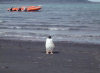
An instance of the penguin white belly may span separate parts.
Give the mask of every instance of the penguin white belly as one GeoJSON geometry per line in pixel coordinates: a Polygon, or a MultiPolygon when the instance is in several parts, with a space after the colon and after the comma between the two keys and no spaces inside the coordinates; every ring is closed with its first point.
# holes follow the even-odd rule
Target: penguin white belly
{"type": "Polygon", "coordinates": [[[54,47],[54,43],[47,43],[46,46],[46,50],[53,50],[55,46],[54,47]]]}
{"type": "Polygon", "coordinates": [[[56,47],[55,46],[52,40],[51,39],[47,39],[46,41],[46,45],[44,46],[46,46],[46,50],[52,50],[56,47]]]}

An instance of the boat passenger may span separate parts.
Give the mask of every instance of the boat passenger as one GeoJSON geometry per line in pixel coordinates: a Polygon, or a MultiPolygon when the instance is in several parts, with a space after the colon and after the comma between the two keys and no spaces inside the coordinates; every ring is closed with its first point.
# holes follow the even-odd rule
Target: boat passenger
{"type": "Polygon", "coordinates": [[[13,8],[13,6],[11,9],[10,7],[10,11],[14,11],[12,10],[13,8]]]}
{"type": "Polygon", "coordinates": [[[21,8],[19,8],[18,11],[21,11],[21,8]]]}

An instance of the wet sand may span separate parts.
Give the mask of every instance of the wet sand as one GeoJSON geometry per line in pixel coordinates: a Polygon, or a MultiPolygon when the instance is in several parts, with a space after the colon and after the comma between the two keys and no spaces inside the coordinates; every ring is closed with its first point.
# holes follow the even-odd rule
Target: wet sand
{"type": "Polygon", "coordinates": [[[12,40],[8,40],[0,39],[0,73],[100,73],[100,45],[96,44],[82,44],[78,43],[64,42],[55,42],[56,46],[56,48],[54,50],[54,54],[52,55],[46,55],[45,52],[45,48],[44,43],[46,42],[32,41],[24,41],[12,40]]]}

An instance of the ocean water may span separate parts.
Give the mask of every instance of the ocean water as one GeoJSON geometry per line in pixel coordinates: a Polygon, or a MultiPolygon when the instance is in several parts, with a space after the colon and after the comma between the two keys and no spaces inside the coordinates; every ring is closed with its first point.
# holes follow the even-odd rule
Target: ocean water
{"type": "Polygon", "coordinates": [[[26,2],[22,3],[16,2],[14,3],[1,3],[0,6],[0,38],[10,39],[21,40],[25,40],[40,41],[44,41],[48,35],[51,35],[53,37],[54,41],[68,41],[84,43],[96,43],[100,44],[100,4],[98,3],[62,3],[64,4],[58,3],[33,3],[29,2],[25,3],[26,2]],[[7,8],[14,7],[27,6],[31,6],[34,5],[36,6],[41,5],[42,7],[43,8],[39,11],[35,12],[11,12],[7,11],[7,8]]]}

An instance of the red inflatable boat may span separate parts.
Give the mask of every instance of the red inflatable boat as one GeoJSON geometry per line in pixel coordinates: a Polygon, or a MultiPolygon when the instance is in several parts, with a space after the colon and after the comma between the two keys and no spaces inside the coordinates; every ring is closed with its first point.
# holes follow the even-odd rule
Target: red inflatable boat
{"type": "Polygon", "coordinates": [[[41,9],[43,7],[39,6],[26,6],[28,7],[23,6],[18,8],[12,8],[14,7],[6,9],[9,11],[27,11],[28,12],[33,11],[37,11],[41,9]]]}

